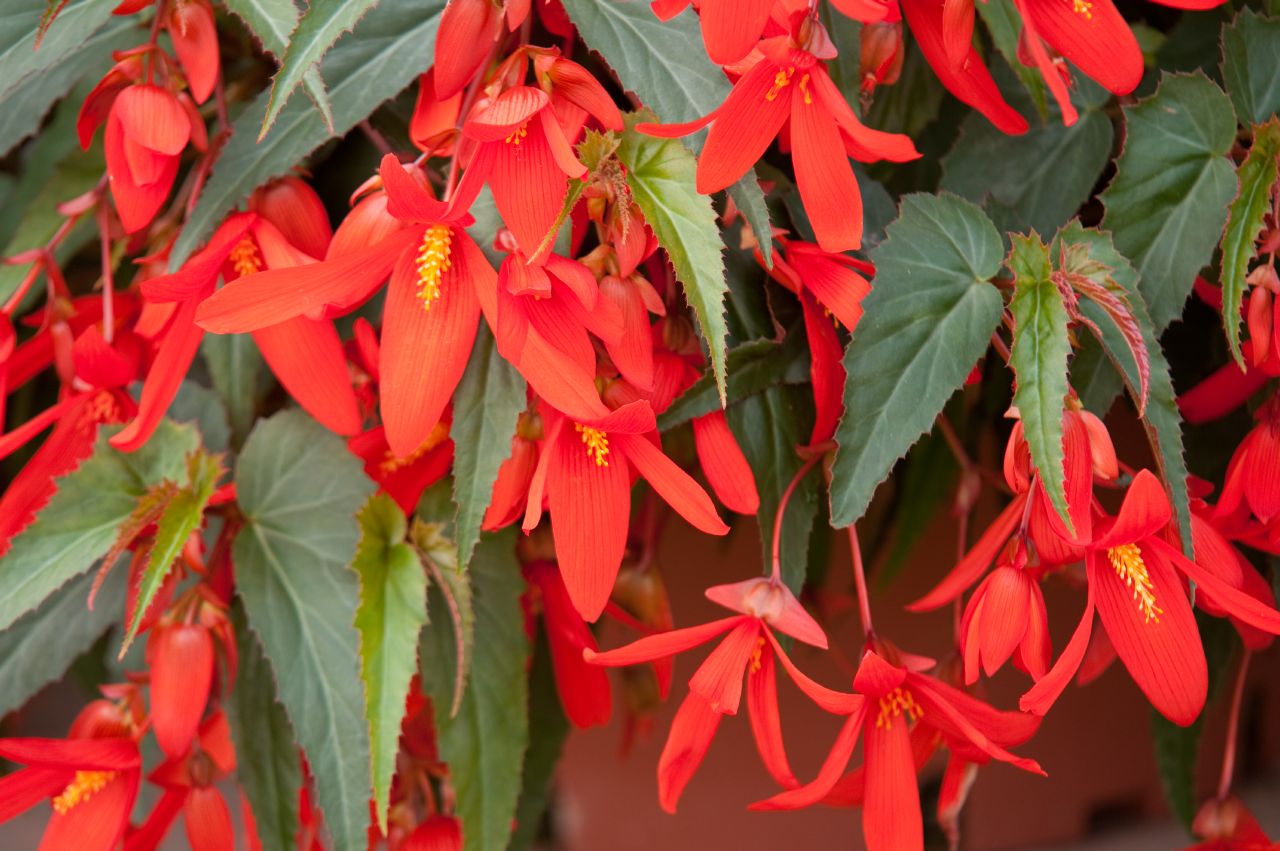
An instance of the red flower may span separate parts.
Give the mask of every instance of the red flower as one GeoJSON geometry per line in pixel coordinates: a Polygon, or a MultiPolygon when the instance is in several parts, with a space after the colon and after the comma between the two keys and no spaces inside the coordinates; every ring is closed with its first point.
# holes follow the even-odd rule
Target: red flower
{"type": "Polygon", "coordinates": [[[531,485],[523,528],[527,533],[537,526],[541,518],[544,492],[554,520],[553,531],[557,557],[571,600],[585,619],[597,620],[609,597],[625,549],[629,518],[632,467],[649,482],[653,489],[694,526],[707,533],[721,535],[728,531],[705,492],[663,453],[656,438],[654,413],[647,402],[633,402],[610,413],[597,401],[603,415],[576,421],[544,406],[545,441],[531,485]]]}
{"type": "MultiPolygon", "coordinates": [[[[962,619],[960,641],[964,662],[964,681],[971,685],[977,681],[980,667],[991,677],[1017,650],[1019,666],[1037,680],[1047,672],[1052,657],[1045,604],[1038,580],[1023,564],[1006,563],[1000,565],[986,577],[969,600],[962,619]]],[[[1026,562],[1024,552],[1019,560],[1026,562]]]]}
{"type": "Polygon", "coordinates": [[[822,802],[841,784],[841,796],[861,801],[863,808],[863,832],[869,851],[906,851],[923,848],[923,830],[916,773],[918,766],[913,751],[928,747],[930,738],[941,738],[953,752],[971,762],[984,763],[993,758],[1034,773],[1044,774],[1035,761],[1010,754],[1004,746],[1022,743],[1035,732],[1037,721],[1014,713],[1000,713],[960,691],[900,665],[892,664],[870,649],[864,655],[854,680],[854,689],[863,696],[848,716],[815,781],[752,805],[753,810],[796,809],[822,802]],[[861,734],[864,744],[864,768],[842,780],[842,774],[861,734]]]}
{"type": "Polygon", "coordinates": [[[521,26],[530,11],[530,0],[450,0],[442,15],[435,44],[434,63],[434,84],[437,97],[444,100],[460,92],[476,74],[502,32],[502,22],[505,17],[508,30],[513,32],[521,26]]]}
{"type": "Polygon", "coordinates": [[[531,562],[523,568],[527,579],[536,588],[551,654],[557,690],[566,716],[573,725],[581,729],[607,723],[612,713],[612,694],[608,677],[603,670],[586,662],[583,651],[597,651],[595,637],[571,602],[560,572],[552,562],[531,562]]]}
{"type": "Polygon", "coordinates": [[[1082,620],[1056,664],[1020,701],[1022,709],[1043,715],[1052,705],[1081,664],[1089,642],[1095,608],[1115,651],[1154,707],[1172,721],[1185,726],[1197,718],[1203,706],[1207,689],[1207,668],[1198,630],[1179,573],[1195,583],[1199,593],[1209,594],[1215,605],[1248,625],[1272,634],[1280,634],[1280,613],[1233,587],[1219,576],[1217,565],[1210,569],[1193,562],[1159,536],[1171,520],[1171,508],[1160,481],[1146,469],[1135,475],[1117,517],[1101,519],[1084,556],[1089,591],[1082,620]]]}
{"type": "Polygon", "coordinates": [[[208,629],[198,624],[164,623],[151,629],[147,647],[147,659],[151,674],[151,719],[156,738],[165,754],[171,758],[180,757],[186,753],[199,727],[209,696],[215,670],[215,652],[213,638],[208,629]]]}
{"type": "Polygon", "coordinates": [[[454,817],[434,814],[421,823],[399,846],[398,851],[462,851],[464,845],[461,823],[454,817]]]}
{"type": "Polygon", "coordinates": [[[1232,455],[1215,514],[1220,517],[1237,517],[1250,513],[1265,524],[1280,514],[1280,396],[1274,396],[1258,409],[1256,416],[1258,423],[1245,437],[1232,455]]]}
{"type": "Polygon", "coordinates": [[[863,126],[831,80],[819,56],[790,36],[779,36],[760,42],[760,56],[738,81],[722,105],[702,119],[679,125],[639,124],[639,131],[669,137],[684,136],[712,123],[697,166],[697,190],[708,195],[732,185],[758,161],[789,119],[791,146],[797,185],[820,246],[826,251],[837,252],[860,247],[862,230],[861,196],[848,157],[868,162],[885,159],[900,163],[920,156],[907,136],[880,132],[863,126]]]}
{"type": "MultiPolygon", "coordinates": [[[[775,4],[774,0],[701,0],[698,6],[702,34],[708,55],[714,63],[725,65],[741,60],[759,41],[775,4]]],[[[690,0],[653,0],[651,7],[660,20],[667,21],[684,11],[690,4],[690,0]]]]}
{"type": "Polygon", "coordinates": [[[348,449],[363,460],[365,473],[380,486],[381,491],[391,496],[407,515],[413,513],[423,492],[450,472],[453,459],[453,443],[450,439],[448,423],[442,420],[418,449],[408,456],[398,457],[392,452],[386,439],[385,428],[380,425],[348,439],[348,449]]]}
{"type": "Polygon", "coordinates": [[[1271,841],[1247,807],[1237,797],[1231,796],[1223,800],[1213,799],[1206,801],[1198,811],[1192,824],[1192,833],[1204,841],[1189,847],[1185,851],[1275,851],[1280,845],[1271,841]]]}

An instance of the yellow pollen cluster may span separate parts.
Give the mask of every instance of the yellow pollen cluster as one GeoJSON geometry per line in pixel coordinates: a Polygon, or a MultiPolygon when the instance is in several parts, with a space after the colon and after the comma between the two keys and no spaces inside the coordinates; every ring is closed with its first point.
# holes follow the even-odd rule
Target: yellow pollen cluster
{"type": "Polygon", "coordinates": [[[1073,12],[1081,16],[1087,20],[1092,20],[1093,16],[1092,9],[1094,4],[1089,0],[1073,0],[1073,12]]]}
{"type": "Polygon", "coordinates": [[[78,805],[86,801],[105,787],[115,775],[114,771],[82,771],[76,771],[73,781],[52,801],[53,810],[62,816],[78,805]]]}
{"type": "Polygon", "coordinates": [[[775,75],[774,83],[772,87],[765,97],[767,101],[772,102],[777,98],[782,89],[789,85],[795,72],[794,65],[784,70],[779,69],[775,75]]]}
{"type": "Polygon", "coordinates": [[[424,310],[429,310],[441,294],[441,282],[444,274],[451,266],[451,249],[452,233],[449,225],[435,224],[426,229],[415,261],[418,277],[418,298],[422,301],[424,310]]]}
{"type": "Polygon", "coordinates": [[[803,96],[803,100],[806,105],[813,104],[811,93],[808,87],[810,76],[807,72],[801,78],[798,85],[803,96]]]}
{"type": "Polygon", "coordinates": [[[582,435],[581,439],[586,448],[588,456],[592,458],[597,466],[608,466],[607,456],[610,450],[607,435],[605,431],[589,426],[585,426],[580,423],[575,423],[575,429],[582,435]]]}
{"type": "Polygon", "coordinates": [[[755,673],[759,672],[762,666],[762,654],[764,650],[766,642],[763,636],[757,638],[749,664],[749,673],[755,673]]]}
{"type": "Polygon", "coordinates": [[[526,137],[528,132],[526,123],[522,125],[510,135],[505,138],[506,143],[518,146],[526,137]]]}
{"type": "Polygon", "coordinates": [[[1132,591],[1134,599],[1143,613],[1145,622],[1149,623],[1153,620],[1158,622],[1162,609],[1157,606],[1154,590],[1149,574],[1138,547],[1134,544],[1127,544],[1108,549],[1107,556],[1113,568],[1122,580],[1132,591]]]}
{"type": "Polygon", "coordinates": [[[449,426],[442,422],[436,425],[421,445],[407,456],[397,457],[388,450],[379,464],[379,469],[384,473],[390,473],[413,464],[442,443],[449,436],[449,426]]]}
{"type": "Polygon", "coordinates": [[[250,237],[246,236],[230,251],[228,257],[237,275],[242,277],[256,273],[262,269],[262,263],[255,244],[250,237]]]}
{"type": "Polygon", "coordinates": [[[877,729],[890,729],[894,719],[906,712],[910,721],[915,721],[924,715],[924,711],[915,700],[911,692],[898,686],[879,700],[880,711],[876,724],[877,729]]]}

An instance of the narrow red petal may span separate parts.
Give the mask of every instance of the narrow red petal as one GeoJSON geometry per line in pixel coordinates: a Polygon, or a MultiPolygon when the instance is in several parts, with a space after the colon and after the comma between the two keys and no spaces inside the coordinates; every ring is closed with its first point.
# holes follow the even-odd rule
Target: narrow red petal
{"type": "Polygon", "coordinates": [[[685,699],[672,722],[667,741],[659,760],[658,773],[659,803],[667,813],[674,813],[680,796],[704,758],[718,727],[721,715],[711,709],[703,699],[691,691],[685,699]]]}
{"type": "Polygon", "coordinates": [[[606,349],[615,365],[625,378],[638,389],[647,391],[652,388],[654,373],[653,344],[650,332],[649,314],[637,289],[632,283],[611,275],[606,275],[599,283],[599,295],[616,306],[622,318],[622,333],[615,341],[605,340],[606,349]]]}
{"type": "Polygon", "coordinates": [[[758,754],[774,781],[785,788],[797,788],[799,783],[790,767],[782,733],[777,691],[776,663],[772,651],[760,653],[758,666],[753,662],[747,673],[747,702],[751,727],[758,754]]]}
{"type": "Polygon", "coordinates": [[[747,618],[734,627],[712,651],[699,667],[689,682],[690,690],[706,699],[711,709],[724,714],[736,714],[740,704],[744,676],[753,654],[759,652],[764,641],[760,634],[762,625],[758,619],[747,618]]]}
{"type": "Polygon", "coordinates": [[[617,441],[627,459],[663,499],[696,528],[709,534],[722,535],[728,533],[728,528],[719,517],[709,496],[688,474],[673,462],[644,435],[614,434],[613,439],[617,441]]]}
{"type": "Polygon", "coordinates": [[[125,452],[135,451],[145,443],[161,420],[172,402],[198,350],[204,331],[194,323],[198,302],[193,299],[180,304],[160,346],[143,387],[136,417],[122,430],[110,438],[111,445],[125,452]]]}
{"type": "Polygon", "coordinates": [[[745,616],[736,615],[696,626],[673,630],[644,637],[626,646],[609,651],[599,652],[589,650],[584,652],[584,658],[593,664],[614,667],[632,665],[669,657],[702,644],[737,627],[750,619],[745,616]]]}
{"type": "Polygon", "coordinates": [[[191,90],[191,94],[197,103],[203,103],[213,91],[219,70],[219,51],[212,7],[205,2],[193,0],[175,5],[170,15],[168,31],[191,90]]]}
{"type": "Polygon", "coordinates": [[[1026,495],[1022,494],[1015,498],[992,523],[969,552],[935,588],[923,597],[907,606],[908,610],[920,612],[935,609],[951,601],[962,593],[981,576],[994,560],[999,551],[1020,521],[1025,505],[1026,495]]]}
{"type": "Polygon", "coordinates": [[[751,468],[728,424],[723,411],[714,411],[709,414],[693,419],[692,426],[699,463],[713,491],[726,507],[739,514],[753,515],[759,510],[759,497],[751,468]]]}
{"type": "Polygon", "coordinates": [[[791,139],[794,171],[798,188],[818,242],[824,250],[836,252],[860,248],[862,235],[862,204],[860,192],[849,162],[835,121],[805,85],[802,93],[791,98],[791,139]]]}
{"type": "Polygon", "coordinates": [[[760,39],[774,5],[774,0],[703,0],[700,6],[700,20],[702,33],[708,56],[717,64],[724,65],[738,61],[748,54],[760,39]]]}
{"type": "Polygon", "coordinates": [[[1042,677],[1020,698],[1019,707],[1025,712],[1030,712],[1041,716],[1045,715],[1069,683],[1079,668],[1090,641],[1095,611],[1093,586],[1090,582],[1085,608],[1080,621],[1067,645],[1052,668],[1042,677]]]}
{"type": "Polygon", "coordinates": [[[863,805],[863,834],[869,851],[906,851],[923,848],[923,827],[916,774],[907,724],[904,719],[882,725],[867,723],[864,741],[866,772],[865,799],[863,805]]]}
{"type": "Polygon", "coordinates": [[[1082,72],[1115,94],[1126,94],[1133,91],[1141,80],[1144,65],[1141,50],[1128,24],[1109,0],[1091,0],[1083,5],[1055,0],[1024,0],[1026,10],[1034,17],[1034,29],[1051,45],[1082,72]]]}
{"type": "Polygon", "coordinates": [[[156,739],[167,756],[177,758],[185,754],[195,736],[208,699],[214,671],[214,646],[210,632],[201,625],[156,626],[150,637],[147,655],[151,670],[151,715],[156,739]]]}
{"type": "Polygon", "coordinates": [[[718,111],[699,158],[697,176],[697,191],[707,194],[726,188],[748,171],[765,152],[788,118],[793,88],[797,81],[787,78],[785,70],[766,60],[761,60],[741,77],[718,111]],[[780,74],[786,83],[777,90],[775,77],[780,74]]]}
{"type": "Polygon", "coordinates": [[[351,383],[341,340],[331,321],[299,317],[252,333],[254,339],[265,360],[289,393],[304,409],[329,429],[344,436],[357,433],[362,425],[356,397],[351,383]]]}
{"type": "Polygon", "coordinates": [[[126,771],[115,776],[89,798],[68,810],[65,814],[53,813],[39,845],[39,851],[109,851],[115,847],[124,833],[139,785],[140,774],[136,769],[126,771]]]}
{"type": "Polygon", "coordinates": [[[229,810],[221,792],[215,787],[205,787],[193,786],[189,791],[183,810],[185,830],[192,851],[224,851],[234,848],[234,834],[229,810]]]}
{"type": "Polygon", "coordinates": [[[839,781],[852,755],[864,725],[865,708],[861,708],[844,721],[831,748],[814,780],[804,785],[777,794],[767,799],[750,804],[749,809],[755,811],[790,810],[805,808],[823,801],[839,781]]]}

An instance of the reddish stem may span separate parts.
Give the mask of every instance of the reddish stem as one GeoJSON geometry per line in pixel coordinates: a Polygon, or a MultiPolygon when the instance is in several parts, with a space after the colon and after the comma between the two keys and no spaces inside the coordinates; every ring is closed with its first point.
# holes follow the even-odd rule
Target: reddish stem
{"type": "Polygon", "coordinates": [[[848,529],[856,590],[859,606],[860,616],[864,631],[865,638],[869,640],[874,637],[874,630],[869,600],[869,596],[862,555],[857,535],[856,524],[851,524],[848,529]]]}
{"type": "Polygon", "coordinates": [[[114,314],[113,299],[114,289],[108,205],[104,196],[97,204],[96,217],[99,230],[101,255],[103,291],[103,337],[106,343],[112,344],[114,335],[114,314]]]}
{"type": "Polygon", "coordinates": [[[771,578],[780,582],[780,542],[782,526],[786,508],[797,487],[810,470],[812,470],[823,456],[820,452],[809,457],[797,472],[786,488],[781,497],[775,514],[771,546],[772,552],[771,578]]]}
{"type": "Polygon", "coordinates": [[[1240,664],[1233,692],[1221,773],[1217,796],[1220,801],[1225,799],[1229,793],[1234,769],[1240,717],[1242,707],[1244,687],[1252,651],[1246,648],[1240,664]]]}

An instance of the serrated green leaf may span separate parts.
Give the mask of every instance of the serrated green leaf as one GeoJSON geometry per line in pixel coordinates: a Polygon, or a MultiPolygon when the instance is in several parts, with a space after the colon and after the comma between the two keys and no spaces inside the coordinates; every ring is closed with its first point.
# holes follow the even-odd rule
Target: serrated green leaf
{"type": "Polygon", "coordinates": [[[122,453],[107,445],[107,437],[119,429],[103,429],[92,455],[71,472],[57,479],[57,491],[32,523],[13,540],[12,546],[0,560],[0,629],[6,629],[20,617],[35,608],[61,586],[88,570],[112,548],[117,528],[128,519],[140,499],[150,488],[165,479],[175,479],[182,474],[185,457],[197,447],[198,437],[193,427],[175,425],[166,420],[161,423],[147,443],[135,453],[122,453]]]}
{"type": "Polygon", "coordinates": [[[450,764],[452,785],[456,793],[456,815],[461,819],[468,849],[499,851],[507,846],[519,793],[523,761],[529,735],[527,664],[531,647],[524,631],[521,598],[525,584],[514,555],[515,533],[511,529],[482,539],[472,559],[470,573],[475,591],[476,631],[486,639],[477,644],[469,685],[456,715],[449,715],[453,686],[451,625],[443,610],[444,602],[438,593],[431,591],[432,627],[424,631],[421,652],[423,684],[434,703],[439,748],[442,758],[450,764]]]}
{"type": "Polygon", "coordinates": [[[225,473],[221,457],[197,452],[187,458],[186,482],[165,505],[156,524],[156,534],[147,562],[140,579],[133,619],[128,625],[119,655],[122,659],[132,642],[145,615],[190,535],[200,527],[205,509],[220,477],[225,473]]]}
{"type": "Polygon", "coordinates": [[[249,620],[276,675],[279,694],[311,766],[319,803],[336,848],[365,847],[371,785],[369,742],[359,664],[359,636],[353,624],[359,590],[357,577],[349,568],[360,533],[355,515],[375,488],[363,473],[359,459],[348,453],[343,441],[298,410],[287,410],[260,422],[247,440],[236,467],[237,498],[246,521],[234,544],[237,588],[249,620]]]}
{"type": "Polygon", "coordinates": [[[456,531],[459,564],[467,565],[480,535],[481,523],[489,505],[500,465],[510,456],[518,416],[526,406],[526,385],[524,379],[512,365],[499,356],[492,335],[482,323],[466,369],[454,395],[451,433],[454,443],[454,500],[457,506],[456,531]]]}
{"type": "MultiPolygon", "coordinates": [[[[1143,423],[1174,509],[1183,546],[1190,553],[1192,539],[1187,484],[1188,475],[1183,453],[1181,420],[1167,362],[1138,287],[1138,276],[1130,262],[1117,251],[1109,234],[1099,230],[1083,228],[1078,221],[1073,221],[1059,232],[1051,245],[1051,255],[1056,256],[1062,243],[1088,246],[1090,258],[1110,268],[1112,280],[1126,291],[1134,316],[1140,326],[1150,361],[1147,403],[1143,423]]],[[[1100,348],[1110,362],[1112,372],[1120,375],[1132,398],[1137,399],[1140,393],[1140,380],[1136,363],[1120,329],[1105,311],[1089,299],[1080,299],[1080,311],[1102,331],[1100,348]]],[[[1096,361],[1084,362],[1091,370],[1093,380],[1106,373],[1096,361]]],[[[1072,383],[1078,387],[1077,374],[1084,357],[1083,353],[1072,367],[1072,383]]]]}
{"type": "Polygon", "coordinates": [[[427,587],[425,571],[412,547],[405,542],[407,527],[405,516],[393,499],[385,494],[374,494],[359,513],[361,537],[352,566],[360,579],[360,601],[354,623],[360,635],[361,674],[365,685],[366,716],[369,726],[375,811],[381,833],[386,834],[391,783],[394,776],[402,722],[412,677],[417,668],[416,654],[421,628],[427,624],[427,587]]]}
{"type": "MultiPolygon", "coordinates": [[[[266,113],[258,136],[259,141],[266,135],[284,108],[290,96],[309,71],[316,70],[324,56],[341,36],[352,31],[358,21],[377,4],[377,0],[310,0],[309,6],[288,38],[280,69],[273,81],[268,97],[266,113]]],[[[315,105],[328,116],[329,130],[333,130],[332,114],[326,108],[328,100],[322,95],[315,105]]]]}
{"type": "MultiPolygon", "coordinates": [[[[263,50],[279,60],[283,57],[291,35],[297,26],[299,12],[294,0],[222,0],[228,10],[240,18],[261,43],[263,50]]],[[[302,75],[302,84],[307,94],[320,112],[327,128],[333,131],[334,119],[326,90],[318,68],[314,66],[306,69],[302,75]]]]}
{"type": "Polygon", "coordinates": [[[549,643],[544,629],[538,635],[530,673],[529,696],[529,743],[523,766],[521,789],[515,816],[516,827],[511,839],[510,851],[522,851],[532,847],[551,798],[551,780],[569,731],[569,723],[563,711],[557,689],[549,643]]]}
{"type": "Polygon", "coordinates": [[[685,147],[673,140],[645,136],[630,129],[623,136],[617,155],[627,169],[627,181],[633,196],[658,242],[666,251],[691,307],[695,313],[708,349],[721,404],[727,399],[726,368],[728,330],[725,318],[724,298],[728,288],[725,279],[722,241],[710,200],[695,190],[696,161],[685,147]]]}
{"type": "Polygon", "coordinates": [[[1200,72],[1189,75],[1164,75],[1155,94],[1126,109],[1125,145],[1117,163],[1117,175],[1101,197],[1106,209],[1102,226],[1113,232],[1116,249],[1132,260],[1140,278],[1139,287],[1158,335],[1180,313],[1198,272],[1209,261],[1225,224],[1228,205],[1236,193],[1236,177],[1228,152],[1236,137],[1236,123],[1229,98],[1211,81],[1200,72]]]}
{"type": "Polygon", "coordinates": [[[474,597],[470,577],[465,565],[459,561],[457,546],[449,536],[451,530],[446,518],[439,517],[428,505],[433,493],[429,490],[419,506],[419,517],[415,519],[411,534],[412,541],[444,601],[449,614],[454,639],[452,699],[449,708],[450,716],[457,715],[464,695],[473,657],[475,629],[474,597]]]}
{"type": "Polygon", "coordinates": [[[227,418],[231,429],[233,446],[241,445],[252,428],[256,411],[271,389],[272,376],[251,334],[206,334],[201,343],[201,354],[208,369],[213,388],[226,406],[227,418]]]}
{"type": "Polygon", "coordinates": [[[221,152],[210,178],[171,253],[170,268],[176,270],[207,237],[228,212],[266,181],[289,172],[328,139],[344,134],[415,80],[423,65],[422,46],[433,44],[444,0],[383,0],[361,20],[354,33],[340,39],[325,56],[320,73],[334,83],[328,91],[335,124],[331,131],[310,104],[296,99],[284,108],[267,136],[259,142],[256,135],[266,113],[268,94],[261,94],[233,124],[234,135],[221,152]]]}
{"type": "MultiPolygon", "coordinates": [[[[717,108],[729,94],[730,86],[721,69],[707,58],[696,15],[689,9],[665,22],[659,21],[645,0],[562,0],[565,9],[587,46],[602,57],[617,75],[622,87],[633,93],[665,123],[684,122],[699,118],[717,108]]],[[[768,210],[754,170],[750,171],[727,191],[757,235],[771,234],[768,210]]],[[[772,263],[772,240],[760,238],[760,248],[767,265],[772,263]]],[[[688,147],[700,152],[706,132],[688,138],[688,147]]]]}
{"type": "Polygon", "coordinates": [[[64,8],[37,47],[36,39],[46,7],[46,0],[6,0],[0,16],[0,99],[26,82],[28,77],[56,68],[109,20],[114,4],[92,0],[73,0],[64,8]]]}
{"type": "Polygon", "coordinates": [[[1280,19],[1262,17],[1250,8],[1243,8],[1233,22],[1222,27],[1222,72],[1225,85],[1233,103],[1240,122],[1244,124],[1261,124],[1273,118],[1280,109],[1280,19]]]}
{"type": "Polygon", "coordinates": [[[1256,240],[1264,225],[1264,217],[1270,211],[1272,192],[1277,180],[1277,158],[1280,154],[1280,119],[1273,117],[1267,123],[1255,128],[1253,144],[1245,160],[1238,169],[1239,191],[1230,206],[1228,220],[1222,242],[1222,315],[1228,341],[1233,355],[1243,369],[1244,363],[1239,336],[1240,316],[1249,264],[1256,252],[1256,240]]]}
{"type": "MultiPolygon", "coordinates": [[[[773,522],[782,495],[804,462],[795,449],[806,441],[813,418],[812,394],[806,388],[782,385],[773,387],[730,406],[726,411],[726,418],[752,470],[760,500],[757,516],[762,546],[762,563],[766,573],[772,565],[773,522]]],[[[783,522],[779,550],[782,579],[794,593],[799,593],[808,573],[809,542],[818,510],[818,473],[810,472],[791,496],[783,522]]]]}
{"type": "Polygon", "coordinates": [[[236,679],[225,704],[237,755],[237,779],[252,809],[263,851],[295,851],[299,823],[298,802],[303,779],[298,751],[292,727],[277,694],[276,681],[260,644],[248,626],[242,605],[236,604],[232,610],[238,656],[236,679]]]}
{"type": "MultiPolygon", "coordinates": [[[[780,384],[806,383],[809,379],[808,346],[801,331],[788,334],[783,342],[767,339],[752,340],[729,349],[727,357],[728,397],[731,403],[762,392],[770,387],[780,384]]],[[[666,431],[692,419],[722,409],[712,372],[706,372],[682,394],[658,418],[659,430],[666,431]]]]}
{"type": "Polygon", "coordinates": [[[98,592],[93,610],[86,610],[86,602],[95,576],[87,574],[77,577],[0,633],[0,716],[4,716],[21,706],[47,684],[55,681],[118,620],[125,599],[126,571],[114,571],[107,576],[98,592]]]}
{"type": "Polygon", "coordinates": [[[1052,272],[1048,248],[1034,231],[1029,237],[1014,236],[1008,265],[1016,280],[1010,307],[1015,323],[1010,362],[1017,379],[1013,402],[1019,411],[1031,457],[1047,495],[1069,531],[1072,527],[1065,491],[1065,459],[1063,447],[1063,412],[1068,391],[1067,364],[1071,348],[1068,336],[1068,316],[1061,292],[1051,278],[1052,272]]]}
{"type": "Polygon", "coordinates": [[[916,195],[904,197],[899,218],[888,228],[886,240],[870,252],[879,282],[864,302],[865,314],[843,359],[848,378],[845,394],[845,414],[835,434],[839,446],[832,469],[831,516],[834,527],[845,527],[862,517],[877,486],[888,476],[894,464],[925,433],[984,352],[1000,320],[1002,301],[999,291],[988,282],[1000,269],[1003,252],[999,233],[979,208],[953,195],[916,195]]]}

